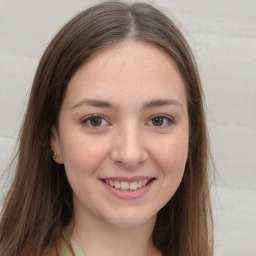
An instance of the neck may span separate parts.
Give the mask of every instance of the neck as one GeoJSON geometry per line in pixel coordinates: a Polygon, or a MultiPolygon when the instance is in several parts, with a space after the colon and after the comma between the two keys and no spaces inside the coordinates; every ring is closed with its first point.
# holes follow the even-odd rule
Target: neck
{"type": "Polygon", "coordinates": [[[119,227],[98,218],[90,214],[86,214],[86,218],[81,216],[74,216],[74,220],[71,222],[66,231],[79,245],[86,255],[91,256],[101,255],[108,256],[117,256],[121,255],[126,256],[130,255],[137,256],[158,256],[162,254],[153,246],[152,238],[152,234],[156,218],[155,217],[144,223],[135,227],[119,227]]]}

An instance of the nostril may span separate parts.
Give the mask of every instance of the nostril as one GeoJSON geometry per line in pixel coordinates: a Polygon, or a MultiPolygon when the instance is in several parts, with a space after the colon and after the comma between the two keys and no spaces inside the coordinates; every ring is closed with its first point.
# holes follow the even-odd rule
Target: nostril
{"type": "Polygon", "coordinates": [[[120,150],[120,151],[113,152],[112,151],[111,158],[114,162],[127,168],[133,168],[141,165],[147,159],[147,155],[142,152],[135,152],[131,153],[127,152],[123,152],[120,150]]]}

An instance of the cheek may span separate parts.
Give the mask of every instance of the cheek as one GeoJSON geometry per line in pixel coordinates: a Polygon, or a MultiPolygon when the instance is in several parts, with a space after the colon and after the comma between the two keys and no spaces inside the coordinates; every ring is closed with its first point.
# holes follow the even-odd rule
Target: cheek
{"type": "Polygon", "coordinates": [[[165,175],[179,175],[177,176],[183,175],[184,170],[187,158],[188,150],[188,140],[183,137],[176,137],[178,138],[173,138],[169,140],[167,139],[163,141],[163,142],[159,144],[159,147],[155,148],[155,156],[156,160],[160,166],[165,175]]]}
{"type": "Polygon", "coordinates": [[[159,171],[157,179],[158,178],[160,186],[159,186],[157,191],[158,199],[160,198],[159,203],[159,209],[163,207],[173,196],[177,190],[180,184],[183,177],[187,158],[188,148],[188,144],[185,136],[182,137],[168,138],[158,144],[160,146],[154,148],[154,162],[159,171]]]}
{"type": "Polygon", "coordinates": [[[70,140],[70,143],[67,143],[63,148],[63,153],[64,163],[67,173],[76,173],[80,175],[84,175],[93,174],[95,169],[97,169],[99,165],[103,162],[107,154],[108,149],[105,143],[97,143],[97,140],[83,139],[85,140],[77,142],[74,140],[70,140]]]}

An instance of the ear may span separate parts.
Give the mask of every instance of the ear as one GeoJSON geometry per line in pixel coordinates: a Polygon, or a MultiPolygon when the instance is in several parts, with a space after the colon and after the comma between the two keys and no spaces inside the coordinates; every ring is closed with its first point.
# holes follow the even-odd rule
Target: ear
{"type": "Polygon", "coordinates": [[[50,143],[52,151],[56,153],[57,154],[56,157],[53,158],[55,162],[59,164],[63,164],[64,163],[63,161],[62,150],[59,135],[57,130],[55,126],[53,126],[51,130],[51,134],[50,143]]]}

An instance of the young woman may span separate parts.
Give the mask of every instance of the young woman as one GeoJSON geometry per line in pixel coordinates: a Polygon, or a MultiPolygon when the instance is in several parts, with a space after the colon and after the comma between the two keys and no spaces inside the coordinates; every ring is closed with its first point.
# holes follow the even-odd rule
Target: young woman
{"type": "Polygon", "coordinates": [[[62,255],[120,255],[213,256],[213,230],[208,178],[208,144],[200,80],[194,59],[186,41],[176,26],[162,13],[149,5],[136,3],[129,5],[118,2],[106,2],[85,10],[65,25],[48,46],[37,69],[21,134],[17,158],[16,174],[4,205],[0,227],[0,256],[62,255]]]}

